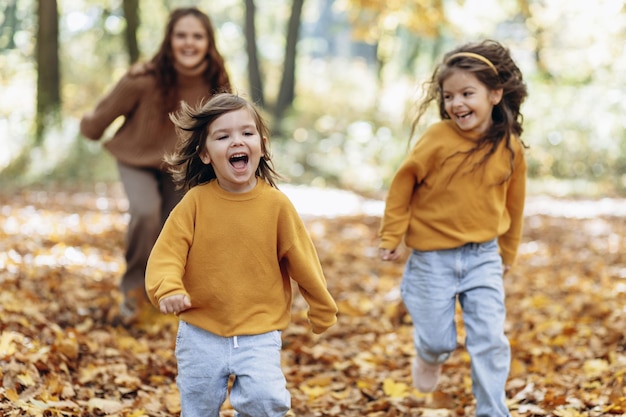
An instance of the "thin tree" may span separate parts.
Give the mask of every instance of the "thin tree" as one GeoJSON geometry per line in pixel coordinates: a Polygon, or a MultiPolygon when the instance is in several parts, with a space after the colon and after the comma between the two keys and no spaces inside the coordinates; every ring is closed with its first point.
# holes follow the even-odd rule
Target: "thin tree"
{"type": "Polygon", "coordinates": [[[38,24],[36,44],[37,79],[37,105],[36,128],[36,146],[42,143],[46,125],[51,121],[58,121],[61,105],[59,55],[58,50],[59,46],[58,37],[59,33],[57,0],[38,0],[38,24]]]}
{"type": "Polygon", "coordinates": [[[139,0],[123,0],[123,9],[126,22],[125,35],[125,40],[129,57],[129,61],[131,64],[137,62],[140,56],[137,38],[137,32],[140,22],[138,10],[139,8],[139,0]]]}
{"type": "Polygon", "coordinates": [[[291,15],[288,24],[285,53],[283,74],[277,99],[274,111],[275,124],[279,126],[282,118],[285,112],[292,104],[295,97],[296,61],[297,49],[297,45],[301,23],[301,17],[304,0],[293,0],[291,15]]]}
{"type": "Polygon", "coordinates": [[[254,0],[245,0],[245,21],[244,28],[246,44],[246,48],[248,59],[248,73],[249,87],[252,100],[261,107],[265,107],[264,88],[259,63],[256,39],[256,23],[255,25],[256,9],[254,0]]]}
{"type": "Polygon", "coordinates": [[[545,46],[546,28],[539,24],[529,25],[529,22],[533,21],[533,14],[531,5],[532,1],[530,0],[518,0],[518,4],[521,15],[529,31],[533,34],[534,44],[534,56],[538,71],[541,76],[549,80],[554,78],[554,76],[551,72],[548,66],[542,57],[542,53],[545,46]]]}

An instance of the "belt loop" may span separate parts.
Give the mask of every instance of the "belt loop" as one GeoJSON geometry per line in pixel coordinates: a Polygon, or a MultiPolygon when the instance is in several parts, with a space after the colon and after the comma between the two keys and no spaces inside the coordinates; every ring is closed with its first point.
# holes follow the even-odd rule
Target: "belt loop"
{"type": "Polygon", "coordinates": [[[234,336],[233,338],[234,346],[235,350],[237,348],[239,348],[237,336],[234,336]]]}

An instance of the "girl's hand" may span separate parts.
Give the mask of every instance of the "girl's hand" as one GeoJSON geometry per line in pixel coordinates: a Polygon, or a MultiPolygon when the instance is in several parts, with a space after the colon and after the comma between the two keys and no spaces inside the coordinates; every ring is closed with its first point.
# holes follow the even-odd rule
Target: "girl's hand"
{"type": "Polygon", "coordinates": [[[381,260],[386,261],[394,261],[399,259],[401,255],[401,251],[397,248],[396,248],[392,250],[388,249],[380,248],[379,253],[381,260]]]}
{"type": "Polygon", "coordinates": [[[509,265],[503,264],[503,276],[504,276],[508,273],[511,268],[511,265],[509,265]]]}
{"type": "Polygon", "coordinates": [[[191,303],[189,297],[186,295],[179,294],[163,298],[159,303],[160,311],[164,314],[168,314],[172,313],[177,314],[181,312],[186,310],[191,307],[191,303]]]}

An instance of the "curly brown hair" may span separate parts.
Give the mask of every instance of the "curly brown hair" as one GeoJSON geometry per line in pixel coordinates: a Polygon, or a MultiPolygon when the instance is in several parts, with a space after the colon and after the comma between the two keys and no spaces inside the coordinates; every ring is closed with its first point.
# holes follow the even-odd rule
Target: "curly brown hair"
{"type": "Polygon", "coordinates": [[[509,49],[498,42],[493,40],[485,40],[478,43],[469,43],[461,46],[445,54],[441,62],[434,71],[431,77],[424,85],[425,96],[419,106],[418,111],[412,123],[409,141],[412,137],[420,120],[424,115],[432,102],[437,102],[440,119],[452,119],[445,110],[445,106],[442,90],[443,83],[454,71],[461,70],[471,72],[483,84],[490,90],[502,89],[503,93],[500,102],[492,108],[492,123],[490,127],[474,148],[467,152],[466,156],[488,147],[488,151],[478,164],[484,164],[496,150],[503,140],[510,153],[511,174],[515,152],[511,144],[514,137],[527,147],[520,138],[523,131],[523,116],[520,110],[521,106],[528,94],[526,85],[520,70],[512,58],[509,49]],[[471,54],[476,54],[486,59],[478,59],[471,54]]]}

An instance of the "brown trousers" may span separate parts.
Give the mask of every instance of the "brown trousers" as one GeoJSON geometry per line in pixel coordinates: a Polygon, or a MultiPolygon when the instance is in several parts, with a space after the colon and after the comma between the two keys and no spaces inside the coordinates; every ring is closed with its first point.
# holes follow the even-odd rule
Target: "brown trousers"
{"type": "Polygon", "coordinates": [[[145,289],[145,272],[148,259],[153,246],[169,214],[182,197],[182,193],[177,191],[169,173],[155,169],[135,167],[118,162],[119,175],[128,200],[130,218],[127,231],[125,256],[126,264],[126,270],[120,282],[120,289],[125,296],[131,291],[140,288],[145,289]]]}

